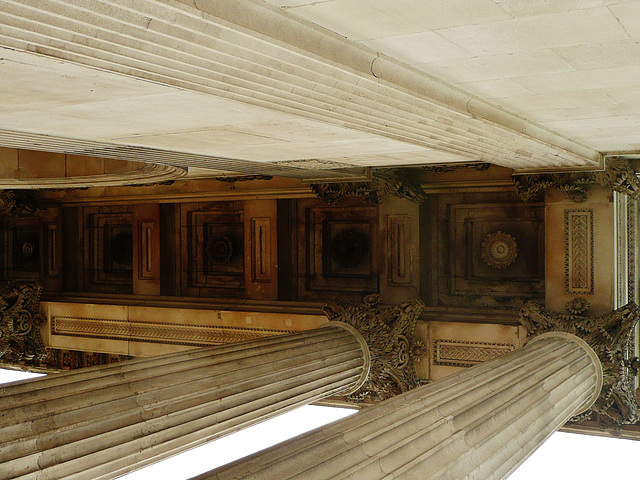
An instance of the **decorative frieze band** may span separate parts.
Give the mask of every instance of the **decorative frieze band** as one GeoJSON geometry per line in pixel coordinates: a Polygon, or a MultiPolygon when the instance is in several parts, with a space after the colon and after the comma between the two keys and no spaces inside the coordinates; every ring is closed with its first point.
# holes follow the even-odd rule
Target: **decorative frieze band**
{"type": "Polygon", "coordinates": [[[566,209],[565,214],[564,230],[565,246],[565,293],[572,295],[588,295],[594,293],[594,249],[593,226],[593,209],[566,209]]]}
{"type": "Polygon", "coordinates": [[[451,340],[445,340],[439,339],[434,341],[433,351],[434,361],[435,365],[462,367],[470,367],[493,359],[510,352],[515,349],[515,345],[498,343],[471,342],[451,340]]]}
{"type": "Polygon", "coordinates": [[[254,328],[248,328],[217,326],[181,325],[134,321],[76,317],[54,316],[51,319],[51,330],[52,334],[60,335],[147,342],[199,346],[232,343],[252,340],[264,337],[292,333],[294,331],[282,330],[266,330],[254,328]]]}

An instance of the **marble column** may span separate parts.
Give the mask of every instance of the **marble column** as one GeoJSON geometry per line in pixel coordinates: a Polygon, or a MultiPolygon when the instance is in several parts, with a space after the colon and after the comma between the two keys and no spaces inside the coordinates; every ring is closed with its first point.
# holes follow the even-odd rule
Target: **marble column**
{"type": "Polygon", "coordinates": [[[370,361],[367,347],[362,338],[352,327],[335,321],[320,329],[224,346],[205,348],[63,373],[0,388],[0,479],[110,479],[294,408],[334,394],[357,391],[367,377],[370,361]]]}
{"type": "Polygon", "coordinates": [[[538,447],[570,418],[588,409],[598,397],[602,384],[602,368],[598,357],[584,341],[568,333],[547,333],[533,339],[524,348],[370,407],[353,416],[314,431],[247,458],[197,477],[197,480],[272,479],[336,480],[411,479],[429,480],[460,479],[494,480],[506,478],[538,447]]]}

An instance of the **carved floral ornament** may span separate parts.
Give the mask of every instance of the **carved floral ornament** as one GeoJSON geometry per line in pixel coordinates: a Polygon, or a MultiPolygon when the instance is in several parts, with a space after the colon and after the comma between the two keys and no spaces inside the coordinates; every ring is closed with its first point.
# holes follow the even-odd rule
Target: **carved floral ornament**
{"type": "Polygon", "coordinates": [[[0,293],[0,362],[18,365],[37,366],[46,359],[47,353],[40,335],[39,326],[45,321],[39,314],[39,301],[42,285],[38,283],[11,283],[0,293]]]}
{"type": "Polygon", "coordinates": [[[488,234],[484,237],[481,247],[481,254],[482,258],[487,265],[495,269],[500,269],[505,268],[515,262],[518,253],[517,244],[515,238],[509,234],[503,231],[496,231],[488,234]]]}
{"type": "Polygon", "coordinates": [[[633,333],[640,317],[640,309],[635,303],[630,303],[608,314],[590,317],[573,314],[567,315],[547,310],[532,302],[528,302],[521,310],[520,321],[527,331],[529,336],[535,336],[546,332],[557,331],[571,333],[585,340],[594,350],[602,362],[604,373],[604,381],[601,394],[589,412],[578,417],[574,417],[573,421],[582,421],[590,418],[593,412],[601,415],[605,423],[617,428],[625,424],[640,423],[640,409],[635,392],[635,373],[632,368],[631,349],[633,333]]]}
{"type": "Polygon", "coordinates": [[[569,200],[579,203],[585,202],[590,193],[588,187],[594,185],[599,185],[627,195],[636,200],[640,200],[640,181],[629,160],[619,157],[611,157],[606,160],[605,170],[599,171],[557,173],[522,175],[514,175],[513,180],[518,194],[524,202],[534,201],[547,190],[556,189],[563,191],[569,200]]]}
{"type": "Polygon", "coordinates": [[[363,337],[369,347],[371,358],[370,376],[360,389],[346,398],[352,401],[360,403],[366,401],[381,401],[417,387],[423,383],[418,377],[415,368],[415,362],[426,356],[426,346],[414,336],[416,324],[424,305],[419,299],[393,306],[381,306],[379,295],[368,295],[362,304],[355,305],[338,302],[326,305],[323,310],[330,320],[343,322],[354,327],[363,337]]]}

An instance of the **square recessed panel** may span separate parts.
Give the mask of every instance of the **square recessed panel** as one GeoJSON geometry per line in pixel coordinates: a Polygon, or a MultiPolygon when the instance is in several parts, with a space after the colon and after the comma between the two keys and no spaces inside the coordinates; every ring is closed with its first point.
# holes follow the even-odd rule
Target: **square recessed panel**
{"type": "Polygon", "coordinates": [[[183,280],[188,293],[195,295],[207,295],[213,293],[211,289],[244,290],[245,281],[244,267],[245,263],[243,214],[241,209],[237,209],[235,204],[229,204],[226,210],[221,203],[220,208],[208,207],[204,210],[196,210],[197,206],[187,206],[190,210],[185,210],[183,214],[186,224],[183,228],[183,238],[188,247],[183,263],[183,280]]]}
{"type": "Polygon", "coordinates": [[[481,189],[472,193],[446,193],[434,195],[421,209],[421,256],[424,260],[421,265],[421,278],[423,282],[422,296],[432,305],[462,308],[483,308],[517,310],[528,300],[540,300],[544,298],[545,276],[544,251],[545,206],[541,204],[526,204],[520,201],[510,188],[503,191],[485,191],[481,189]]]}
{"type": "Polygon", "coordinates": [[[324,221],[323,226],[323,277],[341,277],[345,276],[366,278],[373,274],[371,245],[372,229],[370,222],[336,222],[324,221]]]}
{"type": "Polygon", "coordinates": [[[372,253],[377,251],[378,237],[378,214],[377,207],[354,206],[349,208],[321,207],[310,209],[307,227],[306,226],[309,244],[308,289],[316,290],[363,292],[377,292],[379,288],[377,257],[372,253]]]}
{"type": "Polygon", "coordinates": [[[88,286],[90,290],[107,291],[113,291],[108,286],[112,286],[114,291],[128,292],[133,283],[133,246],[132,233],[133,223],[132,214],[128,212],[121,212],[121,211],[93,213],[89,209],[86,213],[87,230],[85,230],[90,246],[85,267],[88,281],[94,287],[88,286]],[[102,284],[106,287],[97,287],[102,284]]]}
{"type": "Polygon", "coordinates": [[[103,254],[104,264],[104,271],[107,273],[115,273],[132,274],[133,270],[133,247],[132,224],[107,224],[103,226],[104,232],[103,254]]]}
{"type": "Polygon", "coordinates": [[[492,293],[510,296],[543,291],[544,269],[544,235],[543,208],[516,204],[480,204],[478,205],[450,205],[450,211],[452,220],[449,239],[451,247],[450,256],[452,268],[452,294],[473,294],[492,293]]]}
{"type": "Polygon", "coordinates": [[[40,269],[40,230],[36,227],[17,227],[13,229],[12,250],[12,265],[14,271],[29,272],[38,272],[40,269]]]}
{"type": "Polygon", "coordinates": [[[540,263],[537,258],[540,247],[541,222],[533,222],[527,219],[523,221],[479,221],[470,220],[467,225],[467,239],[471,247],[467,252],[469,259],[469,268],[465,269],[465,278],[471,280],[505,278],[527,280],[537,280],[540,275],[540,263]]]}
{"type": "Polygon", "coordinates": [[[208,223],[203,223],[203,244],[202,251],[203,257],[204,275],[229,274],[234,275],[243,275],[244,267],[244,245],[243,224],[238,224],[208,223]]]}

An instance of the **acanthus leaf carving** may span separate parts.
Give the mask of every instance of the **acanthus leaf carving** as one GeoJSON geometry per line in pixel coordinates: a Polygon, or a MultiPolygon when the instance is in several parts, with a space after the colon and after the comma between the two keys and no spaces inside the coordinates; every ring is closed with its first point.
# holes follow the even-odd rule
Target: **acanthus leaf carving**
{"type": "MultiPolygon", "coordinates": [[[[625,424],[631,424],[640,422],[640,408],[635,393],[635,374],[630,366],[632,362],[631,355],[632,336],[640,316],[640,308],[634,303],[630,303],[607,314],[595,316],[567,315],[548,310],[533,302],[527,302],[520,312],[520,322],[526,329],[529,336],[535,336],[546,332],[557,331],[571,333],[585,340],[594,350],[602,363],[604,372],[604,381],[601,394],[590,411],[598,414],[605,419],[605,423],[618,428],[625,424]]],[[[581,421],[589,417],[584,415],[572,421],[581,421]]]]}
{"type": "Polygon", "coordinates": [[[563,191],[569,200],[579,203],[585,202],[590,193],[589,186],[598,185],[627,195],[636,200],[640,200],[640,182],[629,160],[617,157],[612,157],[607,160],[604,170],[600,171],[547,173],[543,174],[519,175],[514,175],[513,180],[518,194],[523,201],[528,202],[537,200],[539,196],[548,190],[555,189],[563,191]]]}
{"type": "Polygon", "coordinates": [[[330,205],[335,205],[348,198],[362,198],[366,203],[377,204],[381,202],[384,197],[393,196],[412,200],[418,203],[423,203],[427,196],[420,184],[408,170],[400,168],[375,170],[372,174],[371,180],[362,182],[319,183],[310,185],[315,194],[330,205]]]}
{"type": "Polygon", "coordinates": [[[368,295],[362,304],[355,305],[342,302],[336,302],[326,305],[323,310],[330,320],[343,322],[354,327],[363,337],[368,344],[371,357],[370,375],[362,387],[356,392],[348,396],[348,400],[360,403],[367,401],[382,401],[425,383],[418,378],[415,365],[426,353],[426,347],[415,335],[416,324],[424,305],[419,299],[393,306],[381,306],[379,295],[368,295]]]}
{"type": "Polygon", "coordinates": [[[43,203],[37,193],[26,190],[0,190],[0,215],[17,217],[20,216],[41,216],[45,213],[43,203]]]}
{"type": "Polygon", "coordinates": [[[39,312],[39,300],[42,289],[42,285],[38,283],[10,283],[0,294],[0,362],[17,365],[38,366],[48,356],[41,338],[39,327],[44,321],[39,312]]]}

